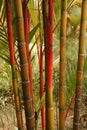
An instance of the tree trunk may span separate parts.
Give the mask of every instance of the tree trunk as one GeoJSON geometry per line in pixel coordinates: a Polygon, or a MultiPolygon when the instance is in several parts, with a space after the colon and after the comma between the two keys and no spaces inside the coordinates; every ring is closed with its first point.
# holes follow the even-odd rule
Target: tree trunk
{"type": "Polygon", "coordinates": [[[60,76],[59,91],[59,130],[64,130],[65,124],[65,88],[66,84],[65,81],[66,67],[66,31],[67,17],[67,10],[66,12],[67,6],[67,1],[65,0],[60,1],[62,2],[61,5],[61,20],[60,35],[60,76]]]}
{"type": "Polygon", "coordinates": [[[13,83],[14,97],[16,110],[17,122],[18,126],[18,130],[23,130],[23,123],[22,114],[20,102],[18,90],[17,74],[16,71],[15,59],[14,56],[15,58],[14,45],[13,35],[12,26],[12,22],[11,9],[9,0],[6,0],[6,7],[7,19],[8,33],[9,48],[10,52],[10,60],[12,72],[13,83]]]}
{"type": "Polygon", "coordinates": [[[82,4],[82,8],[81,21],[80,32],[79,45],[78,60],[77,66],[77,70],[76,85],[76,93],[75,100],[74,115],[73,130],[80,130],[79,125],[80,125],[79,123],[80,115],[81,101],[82,84],[83,73],[84,61],[84,56],[85,44],[86,34],[87,20],[87,1],[83,0],[82,4]]]}
{"type": "Polygon", "coordinates": [[[22,85],[23,91],[24,102],[25,110],[26,122],[27,130],[34,130],[35,126],[35,121],[33,113],[33,108],[31,96],[30,91],[30,84],[29,77],[28,62],[27,58],[26,45],[25,41],[24,28],[24,24],[23,15],[22,8],[22,4],[21,0],[14,0],[15,7],[16,17],[17,26],[18,42],[18,46],[20,58],[21,68],[22,85]]]}
{"type": "Polygon", "coordinates": [[[52,45],[52,33],[53,17],[53,0],[43,0],[43,12],[44,28],[44,34],[45,50],[45,70],[46,72],[45,77],[46,93],[46,130],[54,130],[54,115],[53,100],[52,85],[52,73],[53,67],[52,62],[53,58],[52,45]]]}

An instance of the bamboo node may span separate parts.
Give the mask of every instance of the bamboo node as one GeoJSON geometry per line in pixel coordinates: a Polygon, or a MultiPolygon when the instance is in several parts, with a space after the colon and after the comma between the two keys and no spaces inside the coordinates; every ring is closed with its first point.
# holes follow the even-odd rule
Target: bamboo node
{"type": "Polygon", "coordinates": [[[52,107],[48,108],[50,111],[53,111],[54,109],[55,108],[52,107]]]}
{"type": "Polygon", "coordinates": [[[85,19],[81,20],[81,23],[86,22],[87,22],[87,20],[83,20],[85,19]]]}
{"type": "Polygon", "coordinates": [[[21,64],[21,67],[25,66],[29,63],[26,61],[25,63],[21,64]]]}
{"type": "Polygon", "coordinates": [[[65,36],[61,36],[60,39],[64,39],[65,41],[66,37],[66,34],[65,36]]]}
{"type": "Polygon", "coordinates": [[[19,110],[16,109],[17,114],[18,113],[21,113],[23,111],[19,110]]]}
{"type": "Polygon", "coordinates": [[[32,98],[31,100],[30,98],[24,101],[26,104],[28,102],[32,102],[32,98]]]}
{"type": "Polygon", "coordinates": [[[17,80],[16,76],[15,78],[11,79],[14,81],[17,80]]]}
{"type": "Polygon", "coordinates": [[[81,99],[79,98],[75,98],[76,101],[81,101],[81,99]]]}
{"type": "Polygon", "coordinates": [[[30,83],[29,79],[28,81],[22,81],[22,84],[26,84],[30,83]]]}
{"type": "Polygon", "coordinates": [[[77,73],[83,74],[83,71],[78,70],[77,73]]]}
{"type": "Polygon", "coordinates": [[[77,55],[82,56],[84,57],[84,53],[82,54],[80,53],[77,55]]]}
{"type": "Polygon", "coordinates": [[[66,10],[62,10],[62,12],[63,14],[67,14],[67,11],[66,10]]]}
{"type": "Polygon", "coordinates": [[[27,43],[24,41],[18,41],[19,46],[25,44],[27,43]]]}
{"type": "Polygon", "coordinates": [[[87,38],[87,36],[85,35],[80,35],[80,38],[84,38],[82,39],[87,38]]]}
{"type": "Polygon", "coordinates": [[[75,108],[75,111],[80,112],[81,110],[81,108],[75,108]]]}
{"type": "Polygon", "coordinates": [[[80,85],[76,85],[76,87],[82,89],[82,86],[80,85]]]}
{"type": "Polygon", "coordinates": [[[78,123],[72,123],[76,125],[76,126],[80,126],[80,124],[78,123]]]}
{"type": "Polygon", "coordinates": [[[66,61],[64,61],[60,60],[60,64],[62,64],[66,65],[66,61]]]}
{"type": "Polygon", "coordinates": [[[27,116],[28,121],[29,120],[34,118],[36,116],[34,115],[30,116],[32,117],[27,116]]]}
{"type": "Polygon", "coordinates": [[[66,88],[66,86],[64,85],[59,85],[60,88],[66,88]]]}
{"type": "Polygon", "coordinates": [[[59,107],[59,111],[61,112],[65,112],[67,110],[64,108],[59,107]]]}
{"type": "Polygon", "coordinates": [[[23,17],[15,17],[15,21],[23,21],[23,17]]]}

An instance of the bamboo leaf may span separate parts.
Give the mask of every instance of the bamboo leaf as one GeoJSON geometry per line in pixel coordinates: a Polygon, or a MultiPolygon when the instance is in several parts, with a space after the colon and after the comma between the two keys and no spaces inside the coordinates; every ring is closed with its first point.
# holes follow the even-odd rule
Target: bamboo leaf
{"type": "Polygon", "coordinates": [[[30,43],[36,32],[40,25],[40,23],[38,23],[31,31],[29,34],[29,40],[28,38],[29,43],[30,43]]]}
{"type": "Polygon", "coordinates": [[[9,58],[4,56],[0,54],[0,58],[2,58],[5,62],[6,60],[6,63],[10,64],[10,59],[9,58]]]}
{"type": "Polygon", "coordinates": [[[29,9],[30,14],[33,24],[34,27],[37,23],[38,21],[38,8],[36,2],[35,2],[31,0],[29,0],[28,4],[27,5],[29,9]]]}

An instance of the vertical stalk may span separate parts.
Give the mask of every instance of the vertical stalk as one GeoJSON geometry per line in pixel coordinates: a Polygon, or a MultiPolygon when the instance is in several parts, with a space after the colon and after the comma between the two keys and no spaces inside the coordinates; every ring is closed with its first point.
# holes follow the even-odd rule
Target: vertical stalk
{"type": "Polygon", "coordinates": [[[54,115],[53,100],[52,85],[52,74],[53,66],[52,62],[53,58],[52,43],[53,42],[52,38],[53,34],[52,32],[53,18],[53,0],[43,0],[43,13],[44,29],[44,35],[45,51],[45,71],[46,69],[45,76],[46,92],[46,130],[54,130],[54,115]]]}
{"type": "MultiPolygon", "coordinates": [[[[40,57],[39,61],[40,75],[40,97],[41,99],[44,93],[44,88],[43,75],[43,51],[42,46],[43,42],[41,32],[41,24],[40,27],[39,31],[40,37],[40,57]]],[[[41,118],[42,126],[42,130],[45,130],[45,126],[46,128],[45,123],[45,105],[43,105],[41,109],[41,118]]],[[[40,0],[38,0],[38,16],[39,22],[41,17],[40,14],[40,0]]]]}
{"type": "Polygon", "coordinates": [[[15,58],[14,53],[15,53],[14,50],[14,42],[13,35],[12,26],[12,22],[11,9],[9,0],[6,0],[6,7],[7,19],[8,33],[9,48],[10,54],[10,60],[12,72],[13,83],[14,97],[15,101],[16,113],[17,118],[18,130],[23,130],[23,123],[22,114],[20,102],[18,90],[18,85],[17,78],[16,67],[15,60],[14,56],[15,58]]]}
{"type": "MultiPolygon", "coordinates": [[[[41,99],[44,93],[44,89],[43,76],[43,58],[42,45],[42,40],[39,41],[41,41],[40,45],[41,43],[40,48],[40,64],[39,62],[40,66],[40,97],[41,99]]],[[[45,123],[45,105],[43,105],[41,109],[41,114],[42,126],[42,130],[45,130],[45,126],[46,128],[45,123]]]]}
{"type": "Polygon", "coordinates": [[[32,86],[33,88],[32,79],[32,71],[31,64],[30,53],[29,49],[28,40],[30,29],[30,16],[29,11],[26,4],[26,2],[28,1],[24,0],[23,5],[23,9],[24,23],[25,36],[26,46],[27,57],[28,63],[29,72],[30,86],[30,90],[31,98],[33,98],[33,93],[32,86]]]}
{"type": "Polygon", "coordinates": [[[32,113],[33,113],[33,109],[31,108],[33,108],[32,101],[30,93],[30,87],[29,76],[28,63],[27,59],[26,44],[25,40],[24,27],[23,13],[22,10],[22,4],[21,0],[14,0],[15,7],[16,19],[17,26],[18,42],[18,46],[20,58],[21,68],[22,85],[23,92],[24,102],[25,111],[26,121],[27,130],[34,130],[35,125],[35,121],[34,116],[32,113]]]}
{"type": "Polygon", "coordinates": [[[87,0],[83,0],[82,4],[82,8],[81,21],[80,35],[79,40],[79,48],[78,57],[77,70],[76,85],[76,94],[75,99],[74,114],[73,129],[74,130],[80,130],[79,125],[80,125],[79,123],[80,115],[81,101],[82,84],[83,74],[84,60],[84,56],[85,44],[86,34],[87,20],[87,0]]]}
{"type": "Polygon", "coordinates": [[[61,3],[61,20],[60,35],[60,76],[59,91],[59,130],[64,130],[65,124],[65,85],[66,87],[65,79],[66,75],[65,77],[66,71],[66,31],[67,17],[67,0],[62,0],[61,3]]]}

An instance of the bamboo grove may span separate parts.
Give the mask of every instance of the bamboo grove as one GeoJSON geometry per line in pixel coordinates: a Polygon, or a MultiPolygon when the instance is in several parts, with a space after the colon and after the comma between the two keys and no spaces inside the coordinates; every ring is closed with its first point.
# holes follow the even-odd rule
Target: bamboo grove
{"type": "MultiPolygon", "coordinates": [[[[1,36],[0,41],[0,49],[1,47],[0,58],[1,58],[9,62],[11,67],[12,79],[12,90],[14,97],[13,101],[14,103],[16,116],[17,126],[18,130],[39,130],[38,125],[41,121],[41,130],[65,130],[65,126],[70,107],[73,101],[74,106],[73,113],[74,111],[73,120],[73,130],[80,130],[80,124],[81,102],[81,96],[83,88],[84,68],[85,60],[85,56],[87,25],[87,0],[81,0],[83,1],[77,0],[60,0],[62,1],[57,0],[56,2],[53,0],[36,0],[38,1],[32,0],[0,0],[0,32],[1,36]],[[75,60],[77,64],[76,69],[76,73],[74,77],[76,77],[75,88],[74,86],[73,93],[75,94],[71,94],[71,100],[68,104],[69,108],[67,106],[67,98],[66,94],[67,90],[67,73],[69,68],[68,64],[67,51],[67,47],[69,36],[71,36],[70,31],[74,30],[74,40],[77,39],[79,44],[78,45],[78,58],[75,60]],[[55,120],[55,103],[54,99],[55,95],[54,92],[55,86],[53,85],[54,81],[53,76],[54,70],[54,66],[55,52],[53,47],[55,46],[56,42],[54,44],[55,38],[58,43],[56,48],[57,52],[57,72],[58,76],[57,79],[58,80],[56,92],[57,94],[56,99],[57,105],[56,105],[58,112],[57,117],[55,120]],[[70,14],[74,9],[72,9],[75,5],[76,9],[78,5],[81,10],[81,18],[79,22],[73,23],[74,16],[70,14]],[[9,52],[9,57],[1,53],[6,47],[9,52]],[[34,86],[34,78],[36,81],[39,76],[39,85],[34,86]],[[39,91],[38,97],[39,98],[36,103],[35,91],[39,91]],[[77,34],[79,35],[76,39],[76,30],[79,30],[77,34]],[[38,71],[38,75],[34,76],[35,71],[38,71]],[[33,51],[35,47],[35,54],[33,57],[33,51]],[[55,122],[56,119],[58,121],[57,127],[55,122]],[[35,69],[38,63],[38,69],[35,69]],[[3,47],[2,48],[1,44],[6,46],[3,47]],[[21,83],[19,84],[19,78],[21,83]],[[19,93],[21,89],[21,94],[19,93]],[[24,115],[22,114],[24,110],[24,115]],[[71,19],[70,16],[73,16],[71,19]],[[4,30],[4,33],[1,31],[4,30]],[[35,107],[39,105],[39,107],[35,107]],[[57,6],[58,3],[58,8],[57,6]],[[5,28],[4,26],[5,23],[5,28]],[[22,103],[23,100],[23,105],[22,103]],[[72,23],[72,27],[71,26],[72,23]]],[[[71,86],[69,86],[69,90],[72,90],[71,86]]],[[[76,49],[73,44],[74,51],[76,49]]]]}

